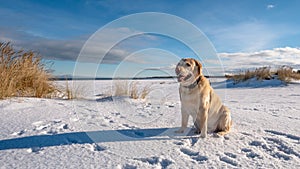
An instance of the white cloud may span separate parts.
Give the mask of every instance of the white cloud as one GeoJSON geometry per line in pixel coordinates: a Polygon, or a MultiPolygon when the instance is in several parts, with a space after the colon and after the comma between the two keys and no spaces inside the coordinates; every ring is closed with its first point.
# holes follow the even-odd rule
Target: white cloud
{"type": "Polygon", "coordinates": [[[219,53],[219,57],[220,57],[226,70],[240,69],[244,69],[256,67],[267,66],[277,66],[288,65],[293,67],[294,66],[299,66],[300,64],[300,48],[285,47],[283,48],[275,48],[271,50],[263,50],[256,52],[251,52],[229,53],[219,53]]]}
{"type": "Polygon", "coordinates": [[[272,4],[269,4],[269,6],[268,4],[266,8],[268,9],[272,9],[276,6],[272,4]]]}

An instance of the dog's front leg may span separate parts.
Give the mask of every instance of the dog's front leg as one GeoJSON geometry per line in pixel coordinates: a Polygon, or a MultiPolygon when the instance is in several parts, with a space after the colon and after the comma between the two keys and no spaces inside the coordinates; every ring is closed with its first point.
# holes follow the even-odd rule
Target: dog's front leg
{"type": "Polygon", "coordinates": [[[183,133],[187,127],[188,124],[189,114],[182,109],[181,112],[182,117],[181,128],[178,130],[174,132],[178,133],[183,133]]]}
{"type": "Polygon", "coordinates": [[[203,138],[207,137],[207,129],[208,113],[208,109],[204,109],[201,114],[200,121],[200,126],[201,132],[200,136],[203,138]]]}
{"type": "Polygon", "coordinates": [[[200,117],[200,128],[201,132],[200,136],[203,138],[207,137],[207,127],[208,119],[209,103],[209,96],[208,96],[202,100],[202,104],[199,109],[199,113],[198,117],[200,117]]]}

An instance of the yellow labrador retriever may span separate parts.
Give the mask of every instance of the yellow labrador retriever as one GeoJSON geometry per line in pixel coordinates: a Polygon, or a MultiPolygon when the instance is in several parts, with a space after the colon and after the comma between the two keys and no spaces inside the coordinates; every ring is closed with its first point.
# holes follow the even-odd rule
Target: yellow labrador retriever
{"type": "Polygon", "coordinates": [[[227,134],[230,130],[232,123],[230,112],[228,108],[222,104],[220,99],[213,90],[209,82],[202,73],[202,65],[197,60],[190,58],[186,59],[182,59],[177,65],[175,70],[177,75],[178,81],[180,84],[179,90],[181,103],[181,109],[182,121],[181,128],[175,132],[179,133],[183,133],[187,127],[189,116],[192,116],[197,133],[201,133],[200,136],[204,138],[207,136],[207,132],[216,132],[220,136],[227,134]]]}

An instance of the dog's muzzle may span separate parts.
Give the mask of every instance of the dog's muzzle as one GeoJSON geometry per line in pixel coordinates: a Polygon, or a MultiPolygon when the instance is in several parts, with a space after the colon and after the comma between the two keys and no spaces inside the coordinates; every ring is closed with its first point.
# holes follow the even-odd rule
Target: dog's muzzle
{"type": "Polygon", "coordinates": [[[182,82],[187,80],[193,75],[191,73],[185,74],[182,73],[178,67],[176,67],[175,71],[177,76],[177,80],[178,82],[182,82]]]}

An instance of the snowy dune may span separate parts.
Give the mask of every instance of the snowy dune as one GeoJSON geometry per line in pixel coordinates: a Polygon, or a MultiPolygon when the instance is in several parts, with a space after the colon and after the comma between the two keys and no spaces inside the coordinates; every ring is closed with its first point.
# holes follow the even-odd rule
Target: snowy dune
{"type": "MultiPolygon", "coordinates": [[[[0,110],[1,114],[0,123],[1,130],[0,135],[0,160],[1,168],[124,168],[128,169],[139,168],[290,168],[300,168],[300,84],[291,84],[287,86],[281,84],[267,85],[248,87],[242,85],[237,88],[231,86],[227,88],[219,80],[212,80],[212,84],[224,102],[231,110],[234,123],[232,132],[225,137],[217,138],[210,134],[204,140],[193,134],[192,121],[190,121],[190,128],[183,134],[177,134],[173,132],[180,127],[180,104],[178,92],[178,84],[171,80],[149,81],[140,81],[140,85],[152,84],[152,91],[146,100],[134,100],[124,97],[106,97],[111,89],[112,81],[81,81],[75,84],[82,90],[83,99],[69,101],[60,99],[14,98],[0,101],[0,110]]],[[[56,82],[60,85],[65,85],[65,82],[56,82]]]]}

